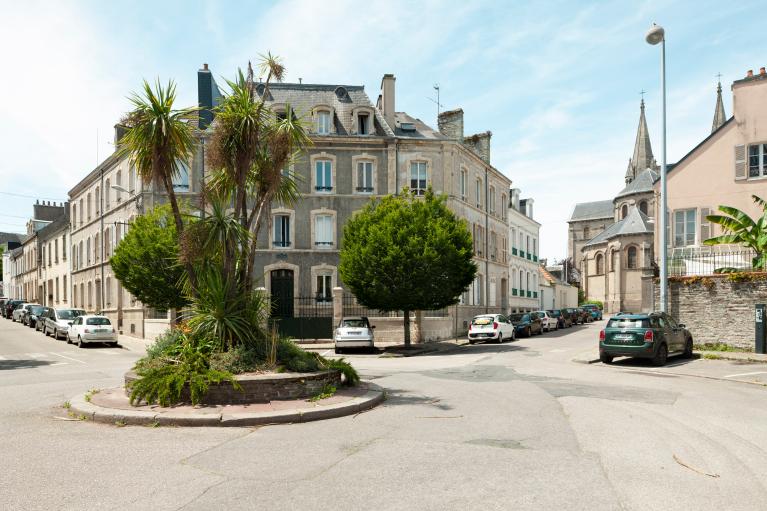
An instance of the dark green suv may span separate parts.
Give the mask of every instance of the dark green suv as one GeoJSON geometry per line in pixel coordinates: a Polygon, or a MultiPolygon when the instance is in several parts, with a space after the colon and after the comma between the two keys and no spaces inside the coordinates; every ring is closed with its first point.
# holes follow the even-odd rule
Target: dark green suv
{"type": "Polygon", "coordinates": [[[615,356],[624,356],[651,359],[653,364],[657,366],[665,365],[667,358],[670,354],[680,354],[687,358],[692,357],[693,345],[692,336],[683,324],[679,324],[667,314],[662,312],[656,312],[648,314],[623,314],[610,319],[605,329],[600,332],[599,346],[600,360],[604,363],[611,363],[615,356]]]}

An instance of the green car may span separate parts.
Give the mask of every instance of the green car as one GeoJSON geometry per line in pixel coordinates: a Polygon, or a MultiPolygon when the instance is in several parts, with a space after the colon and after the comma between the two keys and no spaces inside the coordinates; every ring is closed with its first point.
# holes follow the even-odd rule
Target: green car
{"type": "Polygon", "coordinates": [[[687,358],[692,358],[693,342],[692,336],[683,324],[679,324],[667,314],[662,312],[655,312],[648,314],[623,314],[619,316],[612,317],[608,322],[605,329],[600,332],[599,349],[601,362],[610,364],[615,356],[624,356],[651,359],[653,364],[657,366],[665,365],[669,354],[680,354],[687,358]]]}

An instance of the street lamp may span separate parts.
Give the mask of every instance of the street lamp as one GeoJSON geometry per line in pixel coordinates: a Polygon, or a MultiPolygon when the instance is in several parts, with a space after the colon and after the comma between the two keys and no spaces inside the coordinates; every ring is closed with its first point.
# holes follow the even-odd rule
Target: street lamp
{"type": "Polygon", "coordinates": [[[662,103],[661,151],[660,196],[661,203],[660,212],[660,270],[660,309],[665,313],[668,309],[668,288],[667,273],[668,269],[667,254],[668,241],[667,236],[667,173],[666,150],[666,99],[665,68],[665,33],[664,28],[654,23],[645,35],[646,42],[652,45],[661,44],[661,81],[662,103]]]}

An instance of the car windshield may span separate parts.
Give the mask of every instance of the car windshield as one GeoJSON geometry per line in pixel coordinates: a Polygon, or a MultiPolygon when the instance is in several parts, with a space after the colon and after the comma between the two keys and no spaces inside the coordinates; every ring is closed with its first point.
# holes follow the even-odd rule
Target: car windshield
{"type": "Polygon", "coordinates": [[[472,320],[472,324],[481,326],[482,325],[487,325],[493,323],[494,319],[492,316],[478,316],[480,317],[476,317],[472,320]]]}
{"type": "Polygon", "coordinates": [[[620,317],[615,318],[611,318],[608,323],[607,328],[649,328],[649,318],[640,318],[620,317]]]}
{"type": "Polygon", "coordinates": [[[57,313],[58,318],[64,320],[70,320],[82,315],[83,311],[79,310],[69,309],[62,310],[58,310],[57,313]]]}
{"type": "Polygon", "coordinates": [[[514,314],[510,316],[512,322],[519,322],[525,320],[527,320],[527,315],[518,314],[514,314]]]}
{"type": "Polygon", "coordinates": [[[31,307],[30,308],[30,313],[34,315],[38,315],[42,313],[45,309],[45,307],[41,306],[33,306],[31,307]]]}
{"type": "Polygon", "coordinates": [[[90,318],[87,318],[86,323],[88,325],[111,325],[111,323],[109,319],[105,317],[94,317],[90,318]]]}
{"type": "Polygon", "coordinates": [[[342,322],[341,327],[354,328],[367,328],[368,326],[365,320],[357,318],[353,319],[344,319],[342,322]]]}
{"type": "Polygon", "coordinates": [[[559,317],[561,314],[562,313],[558,310],[552,310],[548,311],[548,314],[553,317],[559,317]]]}

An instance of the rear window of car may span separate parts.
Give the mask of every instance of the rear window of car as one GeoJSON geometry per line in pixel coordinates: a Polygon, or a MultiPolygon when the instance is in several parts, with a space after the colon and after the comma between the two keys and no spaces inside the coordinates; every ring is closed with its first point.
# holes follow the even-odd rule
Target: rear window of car
{"type": "Polygon", "coordinates": [[[111,325],[111,323],[109,319],[105,317],[96,317],[92,318],[87,318],[86,323],[88,325],[111,325]]]}
{"type": "Polygon", "coordinates": [[[77,317],[83,315],[83,311],[78,310],[63,309],[65,310],[58,310],[57,312],[59,319],[67,320],[76,318],[77,317]]]}
{"type": "Polygon", "coordinates": [[[367,328],[367,325],[365,321],[361,319],[347,319],[343,320],[341,326],[349,328],[367,328]]]}
{"type": "Polygon", "coordinates": [[[547,311],[550,316],[555,317],[559,317],[561,314],[562,313],[558,310],[549,310],[551,311],[547,311]]]}
{"type": "Polygon", "coordinates": [[[649,328],[650,324],[649,318],[631,318],[620,317],[616,318],[611,318],[608,323],[607,328],[649,328]]]}
{"type": "Polygon", "coordinates": [[[472,324],[475,325],[480,325],[478,326],[487,325],[493,323],[494,319],[492,316],[482,316],[480,317],[476,317],[472,320],[472,324]]]}

